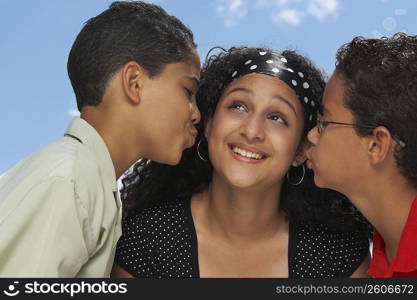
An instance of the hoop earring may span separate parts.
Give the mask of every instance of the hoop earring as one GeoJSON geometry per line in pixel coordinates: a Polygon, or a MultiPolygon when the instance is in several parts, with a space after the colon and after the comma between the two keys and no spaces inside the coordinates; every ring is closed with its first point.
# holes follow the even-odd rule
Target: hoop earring
{"type": "Polygon", "coordinates": [[[200,153],[199,148],[202,141],[202,139],[200,139],[198,143],[197,148],[196,148],[198,156],[202,161],[207,162],[208,162],[208,159],[204,159],[200,153]]]}
{"type": "Polygon", "coordinates": [[[290,181],[290,177],[289,175],[291,171],[291,169],[287,172],[286,177],[288,181],[291,185],[296,186],[302,183],[304,179],[305,175],[305,168],[303,163],[302,166],[301,164],[302,168],[303,171],[301,179],[295,183],[294,183],[290,181]]]}

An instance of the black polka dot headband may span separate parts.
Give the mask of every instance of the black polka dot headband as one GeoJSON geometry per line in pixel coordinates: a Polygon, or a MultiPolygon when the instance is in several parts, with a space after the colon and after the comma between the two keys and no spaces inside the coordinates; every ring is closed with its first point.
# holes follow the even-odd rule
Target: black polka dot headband
{"type": "Polygon", "coordinates": [[[305,129],[309,130],[315,126],[318,106],[311,92],[310,85],[301,71],[292,68],[285,57],[277,53],[265,51],[260,51],[257,56],[246,60],[242,65],[235,69],[231,75],[231,79],[234,80],[244,75],[252,73],[257,73],[269,75],[277,78],[285,82],[289,87],[293,89],[301,103],[304,111],[305,119],[305,129]]]}

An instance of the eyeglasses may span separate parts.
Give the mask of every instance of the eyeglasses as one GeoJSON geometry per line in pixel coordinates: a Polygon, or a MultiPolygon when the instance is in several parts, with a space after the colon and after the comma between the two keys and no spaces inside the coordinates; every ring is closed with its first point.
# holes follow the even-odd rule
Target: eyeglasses
{"type": "Polygon", "coordinates": [[[328,125],[332,124],[348,126],[355,127],[355,126],[357,127],[364,128],[373,129],[376,127],[370,126],[365,126],[367,125],[360,126],[350,123],[338,122],[330,121],[326,121],[322,119],[322,116],[319,112],[317,115],[317,125],[318,133],[321,134],[328,125]]]}
{"type": "MultiPolygon", "coordinates": [[[[333,124],[347,126],[362,128],[375,129],[375,126],[359,125],[361,126],[354,124],[350,123],[338,122],[330,121],[326,121],[322,119],[322,116],[319,112],[317,115],[317,130],[320,135],[328,125],[333,124]]],[[[393,139],[399,146],[403,148],[407,145],[403,141],[395,137],[393,137],[393,139]]]]}

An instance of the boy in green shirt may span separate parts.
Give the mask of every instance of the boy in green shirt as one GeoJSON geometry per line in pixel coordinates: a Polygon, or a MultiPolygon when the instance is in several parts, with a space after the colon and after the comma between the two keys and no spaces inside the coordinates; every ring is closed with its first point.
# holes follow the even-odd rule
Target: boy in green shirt
{"type": "Polygon", "coordinates": [[[200,70],[200,63],[191,31],[176,18],[169,15],[159,6],[137,1],[133,2],[114,2],[106,11],[87,21],[73,44],[68,61],[68,72],[76,97],[81,116],[73,120],[63,138],[32,154],[13,167],[0,178],[0,277],[109,277],[114,256],[115,246],[120,235],[121,204],[117,191],[116,181],[137,159],[146,158],[166,164],[177,164],[184,149],[193,145],[196,137],[195,123],[199,122],[200,116],[195,100],[200,70]]]}

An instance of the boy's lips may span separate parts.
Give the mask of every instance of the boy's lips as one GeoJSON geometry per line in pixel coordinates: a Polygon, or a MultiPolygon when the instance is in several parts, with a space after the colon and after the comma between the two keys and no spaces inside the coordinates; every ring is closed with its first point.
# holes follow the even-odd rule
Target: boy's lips
{"type": "Polygon", "coordinates": [[[197,132],[198,131],[194,130],[190,132],[189,139],[189,145],[190,143],[189,147],[192,147],[195,143],[195,141],[197,136],[197,132]]]}
{"type": "Polygon", "coordinates": [[[311,149],[309,149],[306,153],[307,160],[306,161],[306,166],[310,169],[314,168],[313,167],[313,161],[311,155],[311,149]]]}

